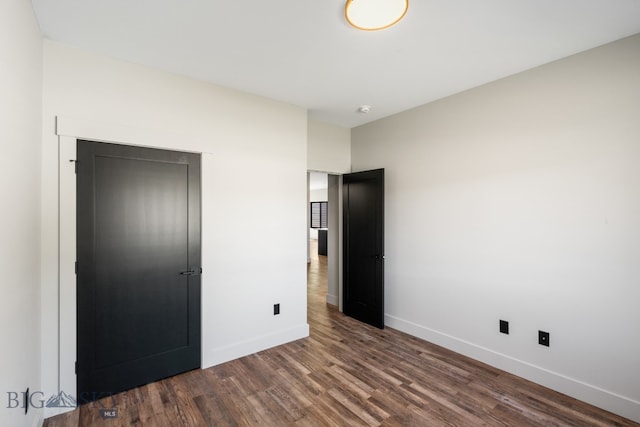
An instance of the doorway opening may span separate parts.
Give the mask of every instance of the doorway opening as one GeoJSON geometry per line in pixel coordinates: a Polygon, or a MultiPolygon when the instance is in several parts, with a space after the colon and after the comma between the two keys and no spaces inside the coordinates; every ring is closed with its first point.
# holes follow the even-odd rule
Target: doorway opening
{"type": "Polygon", "coordinates": [[[341,283],[341,267],[342,247],[341,243],[342,221],[342,205],[341,176],[325,172],[309,171],[308,175],[307,242],[307,258],[309,273],[314,275],[315,286],[320,288],[313,291],[322,293],[325,302],[342,310],[341,283]],[[317,209],[312,212],[312,206],[317,209]]]}

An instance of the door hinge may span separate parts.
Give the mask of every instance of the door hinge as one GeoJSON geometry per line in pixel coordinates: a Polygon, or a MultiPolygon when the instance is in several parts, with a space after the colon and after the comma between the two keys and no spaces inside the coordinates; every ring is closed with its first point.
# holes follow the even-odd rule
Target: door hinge
{"type": "Polygon", "coordinates": [[[77,276],[78,272],[78,263],[76,260],[75,265],[75,273],[77,276]]]}
{"type": "Polygon", "coordinates": [[[73,163],[75,163],[75,172],[77,175],[78,171],[78,162],[77,160],[73,163]]]}
{"type": "Polygon", "coordinates": [[[78,374],[78,363],[79,362],[75,361],[75,374],[78,374]]]}

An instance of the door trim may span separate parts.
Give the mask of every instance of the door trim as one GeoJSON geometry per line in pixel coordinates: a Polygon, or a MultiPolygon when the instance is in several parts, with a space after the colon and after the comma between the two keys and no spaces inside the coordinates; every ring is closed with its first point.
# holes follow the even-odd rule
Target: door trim
{"type": "Polygon", "coordinates": [[[59,361],[58,372],[59,390],[77,397],[77,388],[75,370],[75,362],[77,351],[76,280],[75,272],[76,250],[76,176],[75,172],[76,152],[76,138],[61,136],[59,140],[59,203],[58,207],[59,229],[59,290],[58,297],[59,319],[58,354],[59,361]]]}

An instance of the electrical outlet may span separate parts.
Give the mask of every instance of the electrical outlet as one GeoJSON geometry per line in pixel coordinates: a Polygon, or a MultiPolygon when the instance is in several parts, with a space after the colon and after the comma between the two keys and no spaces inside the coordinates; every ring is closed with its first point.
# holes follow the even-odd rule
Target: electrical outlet
{"type": "Polygon", "coordinates": [[[499,323],[499,329],[501,333],[505,334],[509,334],[509,322],[504,320],[500,320],[499,323]]]}
{"type": "Polygon", "coordinates": [[[549,332],[547,332],[539,330],[538,336],[538,340],[539,344],[545,346],[549,347],[550,343],[550,336],[549,332]]]}
{"type": "Polygon", "coordinates": [[[273,314],[275,315],[279,315],[280,313],[280,304],[278,303],[273,305],[273,314]]]}

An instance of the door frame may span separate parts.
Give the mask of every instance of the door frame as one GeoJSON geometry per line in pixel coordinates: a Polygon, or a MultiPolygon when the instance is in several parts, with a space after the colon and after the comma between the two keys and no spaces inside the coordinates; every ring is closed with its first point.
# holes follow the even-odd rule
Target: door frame
{"type": "Polygon", "coordinates": [[[329,212],[329,218],[334,219],[338,225],[333,231],[329,230],[328,239],[329,258],[328,261],[328,287],[334,286],[337,292],[338,306],[339,311],[343,312],[343,202],[342,179],[342,174],[336,174],[328,173],[328,190],[329,212]],[[332,191],[332,179],[337,188],[332,191]],[[335,209],[331,207],[331,203],[334,203],[335,209]]]}
{"type": "MultiPolygon", "coordinates": [[[[171,141],[180,140],[175,136],[152,132],[138,132],[129,128],[93,123],[82,120],[57,117],[56,130],[58,146],[58,246],[57,347],[58,351],[56,363],[57,371],[57,389],[73,396],[77,396],[77,388],[75,366],[77,352],[76,279],[75,271],[76,251],[76,178],[75,169],[77,140],[82,139],[123,145],[175,150],[201,154],[201,172],[204,177],[207,163],[211,162],[213,154],[174,146],[171,141]]],[[[201,317],[201,367],[205,367],[206,335],[205,314],[203,310],[201,317]]],[[[201,231],[201,255],[203,272],[207,271],[207,252],[208,242],[206,234],[201,231]]],[[[46,417],[70,411],[75,408],[47,408],[46,417]]],[[[201,210],[203,218],[207,208],[211,205],[211,201],[205,200],[206,190],[202,188],[201,210]]],[[[201,276],[201,301],[205,301],[207,286],[206,274],[201,276]]]]}

